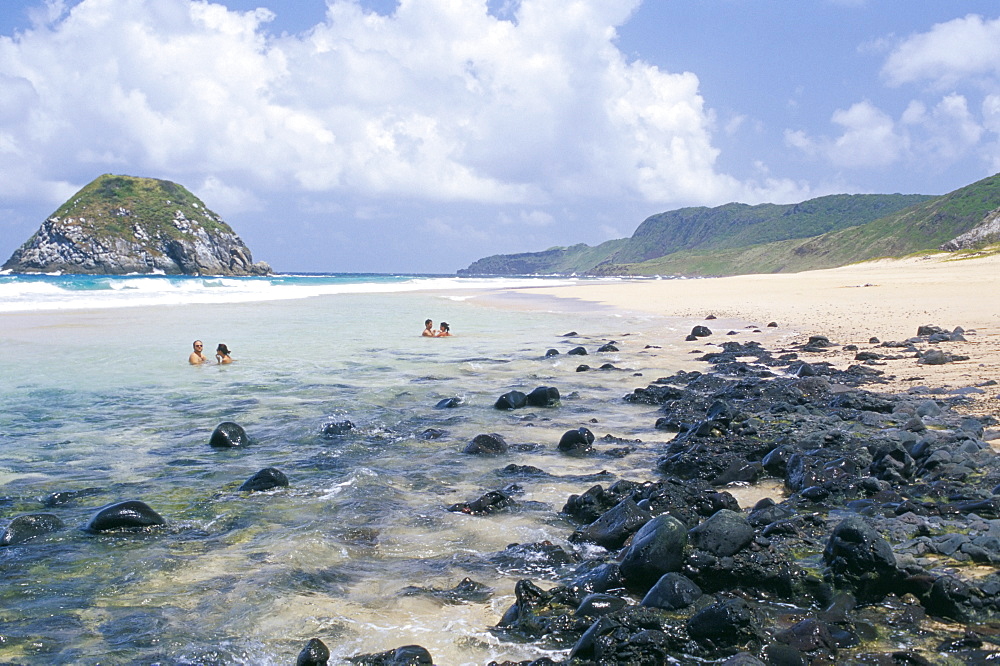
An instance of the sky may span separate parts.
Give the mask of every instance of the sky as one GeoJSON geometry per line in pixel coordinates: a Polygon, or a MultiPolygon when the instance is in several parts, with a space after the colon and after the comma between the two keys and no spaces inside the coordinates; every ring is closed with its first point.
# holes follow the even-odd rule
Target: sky
{"type": "Polygon", "coordinates": [[[4,260],[74,193],[104,172],[158,178],[182,184],[227,221],[260,259],[281,272],[396,272],[451,273],[482,257],[627,237],[649,215],[686,206],[796,202],[833,193],[946,193],[1000,171],[1000,6],[993,0],[240,0],[4,0],[0,12],[0,261],[4,260]]]}

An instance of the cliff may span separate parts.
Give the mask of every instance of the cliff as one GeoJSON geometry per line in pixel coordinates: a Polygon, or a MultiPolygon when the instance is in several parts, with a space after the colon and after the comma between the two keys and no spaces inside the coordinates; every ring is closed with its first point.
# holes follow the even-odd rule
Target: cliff
{"type": "Polygon", "coordinates": [[[236,276],[269,275],[272,269],[264,262],[254,263],[251,251],[230,226],[181,185],[164,180],[105,174],[88,184],[51,215],[41,226],[3,265],[2,269],[20,273],[45,272],[104,274],[151,273],[236,276]]]}

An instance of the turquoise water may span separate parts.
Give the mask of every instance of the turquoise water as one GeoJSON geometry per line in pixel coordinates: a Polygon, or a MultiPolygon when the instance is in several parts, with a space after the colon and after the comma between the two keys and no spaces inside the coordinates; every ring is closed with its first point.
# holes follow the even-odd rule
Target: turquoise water
{"type": "Polygon", "coordinates": [[[489,631],[513,600],[513,585],[524,576],[542,584],[552,572],[508,570],[492,556],[510,544],[548,540],[564,546],[572,527],[557,515],[567,497],[593,485],[579,477],[609,471],[608,478],[649,479],[662,434],[653,430],[654,409],[622,403],[621,396],[661,375],[696,367],[679,341],[684,323],[584,309],[564,301],[534,299],[516,282],[377,276],[336,276],[230,280],[193,278],[2,278],[0,282],[0,347],[4,357],[0,396],[0,508],[4,520],[25,513],[51,512],[67,523],[64,531],[0,551],[4,616],[0,660],[33,663],[165,663],[288,664],[310,637],[321,637],[337,658],[417,643],[428,648],[439,664],[474,664],[541,657],[543,648],[502,641],[489,631]],[[98,507],[124,499],[142,499],[166,518],[168,525],[145,534],[91,536],[80,529],[98,507]],[[628,457],[565,458],[555,450],[562,432],[580,427],[646,442],[628,457]],[[454,605],[400,593],[408,585],[450,589],[467,576],[496,590],[488,601],[454,605]],[[523,485],[516,508],[490,517],[474,517],[445,510],[513,482],[523,485]],[[559,408],[498,412],[491,405],[502,392],[555,385],[564,397],[559,408]],[[460,452],[475,435],[492,431],[527,449],[489,460],[460,452]],[[254,442],[244,450],[214,450],[207,444],[213,428],[223,420],[243,424],[254,442]],[[253,472],[274,466],[288,475],[290,487],[251,495],[236,490],[253,472]],[[190,367],[185,360],[196,337],[210,350],[225,341],[236,363],[190,367]],[[544,358],[545,349],[583,345],[591,351],[613,339],[622,352],[597,356],[544,358]],[[451,323],[453,338],[429,340],[418,335],[427,317],[451,323]],[[537,466],[553,476],[509,479],[497,471],[511,463],[537,466]],[[323,425],[347,419],[356,425],[347,436],[325,438],[323,425]],[[79,493],[66,504],[48,508],[44,499],[56,492],[79,493]],[[579,363],[613,363],[619,370],[575,372],[579,363]],[[465,401],[458,409],[435,410],[438,401],[456,395],[465,401]],[[445,431],[437,440],[420,436],[428,427],[445,431]]]}

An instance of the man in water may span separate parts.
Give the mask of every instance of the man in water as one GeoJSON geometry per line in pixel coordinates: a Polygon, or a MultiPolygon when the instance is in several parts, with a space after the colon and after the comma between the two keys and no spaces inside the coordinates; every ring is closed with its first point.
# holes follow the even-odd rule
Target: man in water
{"type": "Polygon", "coordinates": [[[425,328],[421,335],[424,337],[435,337],[436,335],[433,329],[433,322],[430,318],[425,321],[425,328]]]}
{"type": "Polygon", "coordinates": [[[192,365],[197,365],[208,362],[208,358],[203,355],[203,344],[201,340],[195,340],[193,343],[193,351],[189,357],[189,363],[192,365]]]}

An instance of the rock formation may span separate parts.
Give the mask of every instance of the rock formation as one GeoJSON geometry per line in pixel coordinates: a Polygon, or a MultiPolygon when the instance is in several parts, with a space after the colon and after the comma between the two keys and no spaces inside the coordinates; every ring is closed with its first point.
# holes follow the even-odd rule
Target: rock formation
{"type": "Polygon", "coordinates": [[[1000,242],[1000,207],[989,212],[977,226],[970,230],[943,244],[940,248],[947,251],[953,251],[973,249],[977,246],[1000,242]]]}
{"type": "Polygon", "coordinates": [[[271,274],[271,268],[264,262],[254,263],[250,249],[222,219],[185,188],[169,181],[105,174],[88,184],[47,219],[30,239],[14,252],[2,268],[20,273],[51,272],[98,274],[150,273],[241,276],[271,274]]]}

